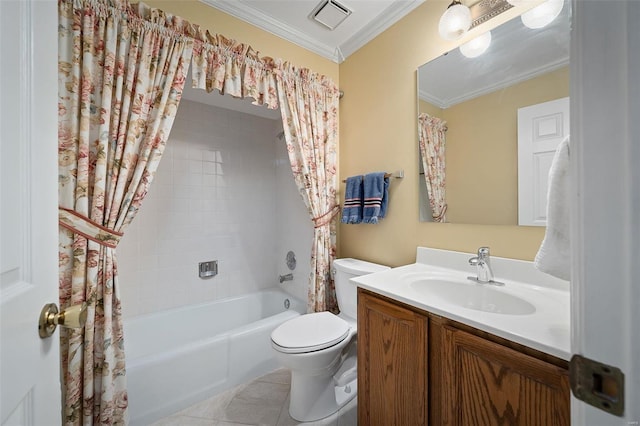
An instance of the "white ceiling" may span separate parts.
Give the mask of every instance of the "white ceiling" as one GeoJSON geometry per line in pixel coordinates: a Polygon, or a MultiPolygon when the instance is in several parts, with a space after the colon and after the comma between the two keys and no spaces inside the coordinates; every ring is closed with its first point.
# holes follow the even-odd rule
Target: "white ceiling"
{"type": "MultiPolygon", "coordinates": [[[[204,3],[309,50],[337,63],[341,62],[347,57],[421,4],[425,0],[335,0],[353,12],[333,30],[311,19],[310,15],[322,0],[200,0],[204,3]]],[[[251,100],[234,98],[220,95],[217,91],[210,93],[190,87],[190,75],[183,94],[184,99],[272,119],[280,119],[280,110],[270,110],[263,106],[252,105],[251,100]]]]}
{"type": "Polygon", "coordinates": [[[332,31],[309,17],[322,0],[200,0],[204,3],[316,53],[339,64],[347,57],[420,5],[425,0],[334,0],[353,12],[332,31]]]}

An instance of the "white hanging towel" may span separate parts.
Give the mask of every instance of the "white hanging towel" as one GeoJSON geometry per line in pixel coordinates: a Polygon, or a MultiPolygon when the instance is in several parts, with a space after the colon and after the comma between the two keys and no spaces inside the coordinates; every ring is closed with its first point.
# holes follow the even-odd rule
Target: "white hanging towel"
{"type": "Polygon", "coordinates": [[[570,280],[571,255],[570,232],[570,203],[569,160],[569,135],[557,147],[549,172],[549,182],[547,198],[547,222],[545,235],[534,261],[534,266],[543,272],[564,280],[570,280]]]}

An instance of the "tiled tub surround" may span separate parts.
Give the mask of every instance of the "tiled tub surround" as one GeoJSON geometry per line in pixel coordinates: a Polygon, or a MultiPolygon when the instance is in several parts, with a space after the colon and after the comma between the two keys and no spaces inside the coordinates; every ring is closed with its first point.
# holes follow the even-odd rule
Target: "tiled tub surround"
{"type": "Polygon", "coordinates": [[[228,298],[212,302],[145,315],[125,321],[125,331],[127,338],[127,367],[131,425],[144,425],[240,384],[245,383],[278,367],[278,363],[271,348],[270,334],[278,325],[305,312],[306,304],[279,290],[265,290],[251,294],[228,298]],[[285,309],[285,298],[291,303],[289,309],[285,309]]]}
{"type": "Polygon", "coordinates": [[[532,262],[496,257],[490,258],[496,281],[505,282],[505,287],[494,287],[490,284],[474,284],[489,286],[489,290],[503,293],[525,299],[535,307],[534,311],[521,315],[511,315],[466,308],[457,304],[449,303],[434,292],[430,295],[413,287],[411,283],[424,278],[439,277],[461,277],[464,282],[467,276],[476,276],[475,267],[469,266],[468,260],[476,254],[418,247],[416,263],[382,272],[352,279],[358,286],[433,314],[439,315],[565,360],[570,359],[570,328],[569,283],[543,273],[535,269],[532,262]]]}
{"type": "Polygon", "coordinates": [[[284,260],[288,250],[295,250],[299,265],[294,272],[294,281],[283,284],[285,290],[306,300],[312,227],[301,198],[293,182],[284,142],[276,137],[282,127],[280,120],[273,120],[183,100],[158,170],[140,212],[126,232],[117,250],[120,288],[125,319],[180,306],[190,305],[253,292],[278,285],[278,274],[288,273],[284,260]],[[203,280],[198,277],[198,261],[218,260],[219,274],[213,278],[203,280]]]}
{"type": "Polygon", "coordinates": [[[293,274],[293,280],[285,282],[280,285],[284,290],[300,300],[307,300],[307,294],[309,278],[311,271],[310,257],[313,238],[313,226],[306,208],[294,181],[286,146],[284,140],[278,139],[276,143],[276,214],[276,262],[278,275],[293,274]],[[295,253],[296,261],[296,270],[290,271],[286,264],[286,253],[291,250],[295,253]]]}

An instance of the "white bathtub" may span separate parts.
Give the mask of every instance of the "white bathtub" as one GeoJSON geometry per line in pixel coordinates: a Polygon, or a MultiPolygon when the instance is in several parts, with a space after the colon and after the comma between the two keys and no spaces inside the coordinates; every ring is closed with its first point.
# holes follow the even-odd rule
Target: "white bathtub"
{"type": "Polygon", "coordinates": [[[279,367],[271,347],[270,334],[282,322],[299,315],[305,311],[304,303],[277,289],[270,289],[250,294],[156,313],[125,320],[124,327],[126,346],[127,377],[131,425],[143,425],[173,413],[225,390],[260,376],[279,367]],[[291,302],[288,310],[284,306],[287,299],[291,302]]]}

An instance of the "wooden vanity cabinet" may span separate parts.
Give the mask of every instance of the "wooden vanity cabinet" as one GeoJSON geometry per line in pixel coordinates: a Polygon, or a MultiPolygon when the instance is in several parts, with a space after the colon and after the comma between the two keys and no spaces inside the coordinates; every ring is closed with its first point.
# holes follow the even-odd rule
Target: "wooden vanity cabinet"
{"type": "Polygon", "coordinates": [[[430,316],[431,338],[429,342],[431,350],[431,359],[438,358],[439,368],[431,369],[430,384],[432,404],[440,408],[439,413],[433,412],[434,424],[445,425],[521,425],[568,426],[570,422],[570,387],[566,362],[541,353],[539,358],[512,348],[518,346],[509,341],[511,348],[498,342],[499,338],[469,327],[465,331],[443,318],[430,316]]]}
{"type": "Polygon", "coordinates": [[[391,425],[482,426],[486,425],[561,426],[570,425],[570,394],[567,362],[560,359],[451,320],[416,309],[359,288],[358,300],[358,425],[391,425]]]}
{"type": "Polygon", "coordinates": [[[427,316],[409,308],[378,297],[359,289],[358,301],[358,425],[385,426],[419,426],[427,424],[428,409],[427,390],[428,381],[427,358],[427,316]]]}

